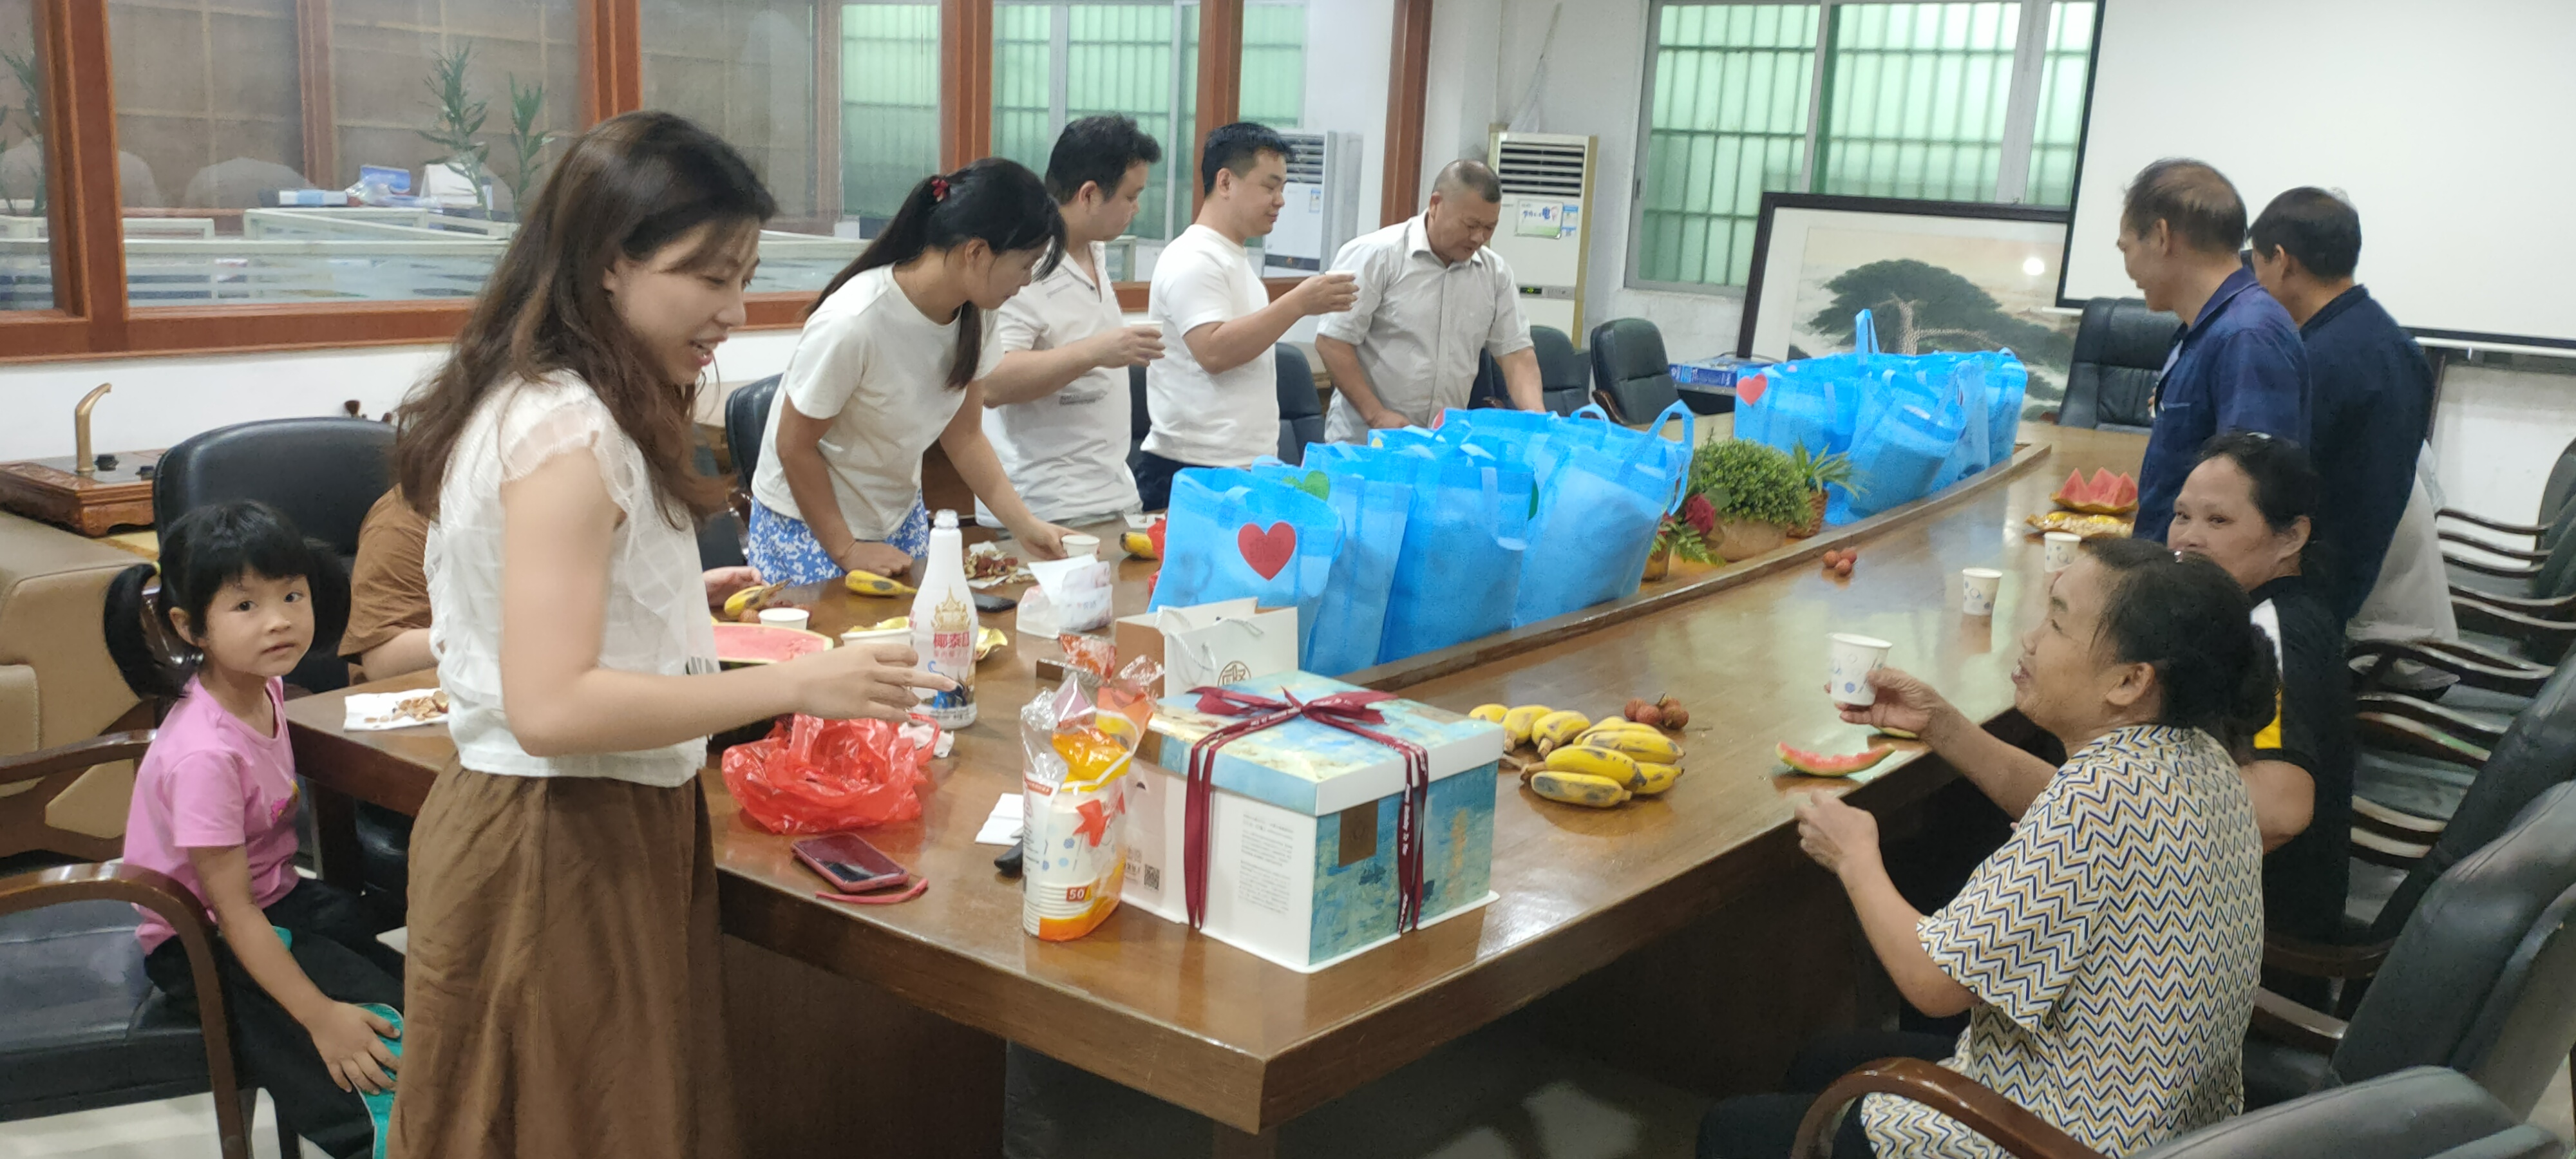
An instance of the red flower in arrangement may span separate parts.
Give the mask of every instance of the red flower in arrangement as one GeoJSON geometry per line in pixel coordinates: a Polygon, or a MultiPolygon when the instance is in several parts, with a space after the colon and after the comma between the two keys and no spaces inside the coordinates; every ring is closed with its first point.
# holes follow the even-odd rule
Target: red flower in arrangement
{"type": "Polygon", "coordinates": [[[1717,521],[1717,514],[1710,500],[1703,494],[1693,493],[1684,503],[1681,513],[1682,519],[1703,536],[1713,534],[1717,521]]]}

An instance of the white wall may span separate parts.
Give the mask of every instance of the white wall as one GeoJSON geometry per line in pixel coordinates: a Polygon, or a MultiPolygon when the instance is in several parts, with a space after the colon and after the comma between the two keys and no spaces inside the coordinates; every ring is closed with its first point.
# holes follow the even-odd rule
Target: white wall
{"type": "Polygon", "coordinates": [[[2432,440],[2447,505],[2514,523],[2536,519],[2539,493],[2552,466],[2576,434],[2576,377],[2456,363],[2445,369],[2432,440]]]}
{"type": "MultiPolygon", "coordinates": [[[[116,388],[93,412],[93,443],[100,452],[166,447],[205,429],[254,419],[341,414],[344,400],[356,399],[370,417],[388,410],[445,355],[445,345],[359,348],[346,350],[82,361],[0,366],[0,461],[66,456],[73,452],[72,409],[82,395],[103,381],[116,388]]],[[[797,331],[760,331],[737,336],[719,348],[716,370],[724,384],[740,384],[783,370],[797,331]]],[[[701,418],[712,418],[719,392],[709,392],[701,418]]]]}
{"type": "Polygon", "coordinates": [[[1344,131],[1361,133],[1362,155],[1357,219],[1360,233],[1376,228],[1382,199],[1385,138],[1393,14],[1392,0],[1307,0],[1306,70],[1302,127],[1309,131],[1344,131]]]}

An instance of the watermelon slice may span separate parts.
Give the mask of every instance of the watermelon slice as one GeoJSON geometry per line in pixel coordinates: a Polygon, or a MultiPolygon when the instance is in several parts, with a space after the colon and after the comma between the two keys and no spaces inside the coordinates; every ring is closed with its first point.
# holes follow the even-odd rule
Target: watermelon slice
{"type": "Polygon", "coordinates": [[[1875,746],[1859,754],[1831,756],[1793,748],[1784,742],[1777,745],[1779,759],[1792,770],[1810,776],[1834,777],[1847,776],[1872,767],[1884,760],[1894,749],[1883,746],[1875,746]]]}
{"type": "Polygon", "coordinates": [[[831,647],[830,638],[810,631],[765,624],[720,623],[713,626],[717,657],[724,665],[741,665],[774,663],[831,647]]]}
{"type": "Polygon", "coordinates": [[[2071,472],[2067,480],[2052,497],[2058,506],[2085,514],[2124,515],[2133,512],[2138,504],[2135,479],[2126,473],[2115,475],[2106,469],[2098,469],[2088,482],[2080,470],[2071,472]]]}

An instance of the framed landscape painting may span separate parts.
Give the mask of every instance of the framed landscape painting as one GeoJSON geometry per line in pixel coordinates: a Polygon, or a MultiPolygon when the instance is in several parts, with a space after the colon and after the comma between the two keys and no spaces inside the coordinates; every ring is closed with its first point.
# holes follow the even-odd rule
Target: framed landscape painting
{"type": "Polygon", "coordinates": [[[1769,192],[1762,198],[1737,354],[1778,359],[1808,358],[1855,348],[1854,316],[1870,310],[1880,351],[1891,354],[2010,349],[2030,370],[2026,413],[2053,411],[2062,399],[2078,317],[2054,308],[2069,212],[2028,206],[1769,192]]]}

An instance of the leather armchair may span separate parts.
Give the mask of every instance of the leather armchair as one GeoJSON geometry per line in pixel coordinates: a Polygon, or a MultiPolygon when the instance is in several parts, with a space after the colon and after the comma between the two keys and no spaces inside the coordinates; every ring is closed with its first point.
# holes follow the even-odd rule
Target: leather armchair
{"type": "Polygon", "coordinates": [[[1555,415],[1570,415],[1589,400],[1591,378],[1589,362],[1574,347],[1566,332],[1548,326],[1533,325],[1529,329],[1539,366],[1544,408],[1555,415]]]}
{"type": "MultiPolygon", "coordinates": [[[[0,1123],[212,1091],[221,1153],[227,1159],[248,1159],[252,1087],[236,1075],[224,998],[212,951],[213,932],[196,900],[172,878],[131,865],[83,864],[0,878],[0,1005],[0,1123]],[[196,1014],[188,1015],[147,980],[135,931],[138,905],[169,923],[187,952],[198,994],[196,1014]]],[[[298,1154],[296,1139],[281,1126],[282,1154],[298,1154]]]]}
{"type": "Polygon", "coordinates": [[[1142,445],[1152,427],[1149,403],[1147,368],[1142,365],[1133,365],[1128,371],[1131,400],[1131,443],[1128,461],[1132,472],[1141,462],[1142,445]]]}
{"type": "Polygon", "coordinates": [[[734,391],[725,401],[724,424],[728,454],[736,472],[739,492],[746,495],[750,491],[768,426],[769,416],[782,375],[773,375],[748,384],[734,391]]]}
{"type": "MultiPolygon", "coordinates": [[[[306,536],[330,545],[346,564],[355,558],[360,527],[370,506],[391,486],[389,458],[395,431],[386,424],[359,418],[328,417],[263,420],[218,428],[189,437],[165,453],[156,467],[153,486],[155,524],[165,528],[187,511],[211,503],[237,499],[258,500],[280,509],[306,536]]],[[[287,681],[310,691],[330,691],[347,685],[347,665],[337,655],[338,639],[317,639],[287,681]]]]}
{"type": "MultiPolygon", "coordinates": [[[[2547,1132],[2524,1123],[2468,1077],[2439,1067],[2416,1067],[2245,1114],[2179,1137],[2142,1152],[2137,1159],[2429,1159],[2475,1155],[2485,1159],[2557,1159],[2565,1145],[2547,1132]]],[[[1882,1093],[1923,1103],[1974,1129],[2021,1159],[2100,1159],[2099,1155],[2045,1121],[1978,1084],[1921,1059],[1876,1061],[1850,1073],[1819,1097],[1803,1123],[1791,1154],[1796,1159],[1826,1159],[1835,1128],[1853,1102],[1865,1094],[1882,1093]]]]}
{"type": "Polygon", "coordinates": [[[1679,393],[1670,373],[1670,366],[1658,328],[1651,321],[1623,317],[1595,326],[1589,340],[1595,395],[1614,421],[1630,425],[1643,425],[1679,400],[1679,393]]]}
{"type": "Polygon", "coordinates": [[[2182,331],[2180,320],[2173,314],[2148,310],[2142,299],[2095,298],[2087,302],[2081,315],[2064,398],[2058,410],[2058,425],[2144,432],[2153,424],[2151,401],[2167,355],[2182,331]]]}
{"type": "Polygon", "coordinates": [[[1325,440],[1326,420],[1309,362],[1301,349],[1288,343],[1275,344],[1276,386],[1280,415],[1278,458],[1290,464],[1301,463],[1306,445],[1325,440]]]}
{"type": "MultiPolygon", "coordinates": [[[[138,703],[105,651],[100,613],[106,589],[116,574],[142,561],[125,550],[13,514],[0,511],[0,758],[73,743],[112,727],[138,703]]],[[[130,789],[130,771],[122,762],[37,771],[0,761],[0,859],[39,849],[87,860],[115,856],[120,846],[130,789]]]]}
{"type": "Polygon", "coordinates": [[[2343,1085],[2422,1065],[2449,1066],[2477,1080],[2516,1117],[2527,1116],[2576,1043],[2576,858],[2576,786],[2561,784],[2541,795],[2492,841],[2448,869],[2411,912],[2394,944],[2336,956],[2267,957],[2267,964],[2302,973],[2338,973],[2371,981],[2348,1023],[2300,1006],[2267,991],[2259,993],[2245,1064],[2248,1105],[2265,1105],[2326,1086],[2343,1085]]]}
{"type": "MultiPolygon", "coordinates": [[[[2356,735],[2365,746],[2356,759],[2353,843],[2355,857],[2407,871],[2364,938],[2375,943],[2396,937],[2420,899],[2441,874],[2501,834],[2514,816],[2544,791],[2576,775],[2576,666],[2561,666],[2539,683],[2528,706],[2498,733],[2465,714],[2403,696],[2366,692],[2356,698],[2356,735]],[[2445,811],[2408,778],[2427,779],[2428,765],[2436,778],[2442,766],[2468,772],[2455,804],[2445,811]]],[[[2520,687],[2527,677],[2499,684],[2520,687]]]]}

